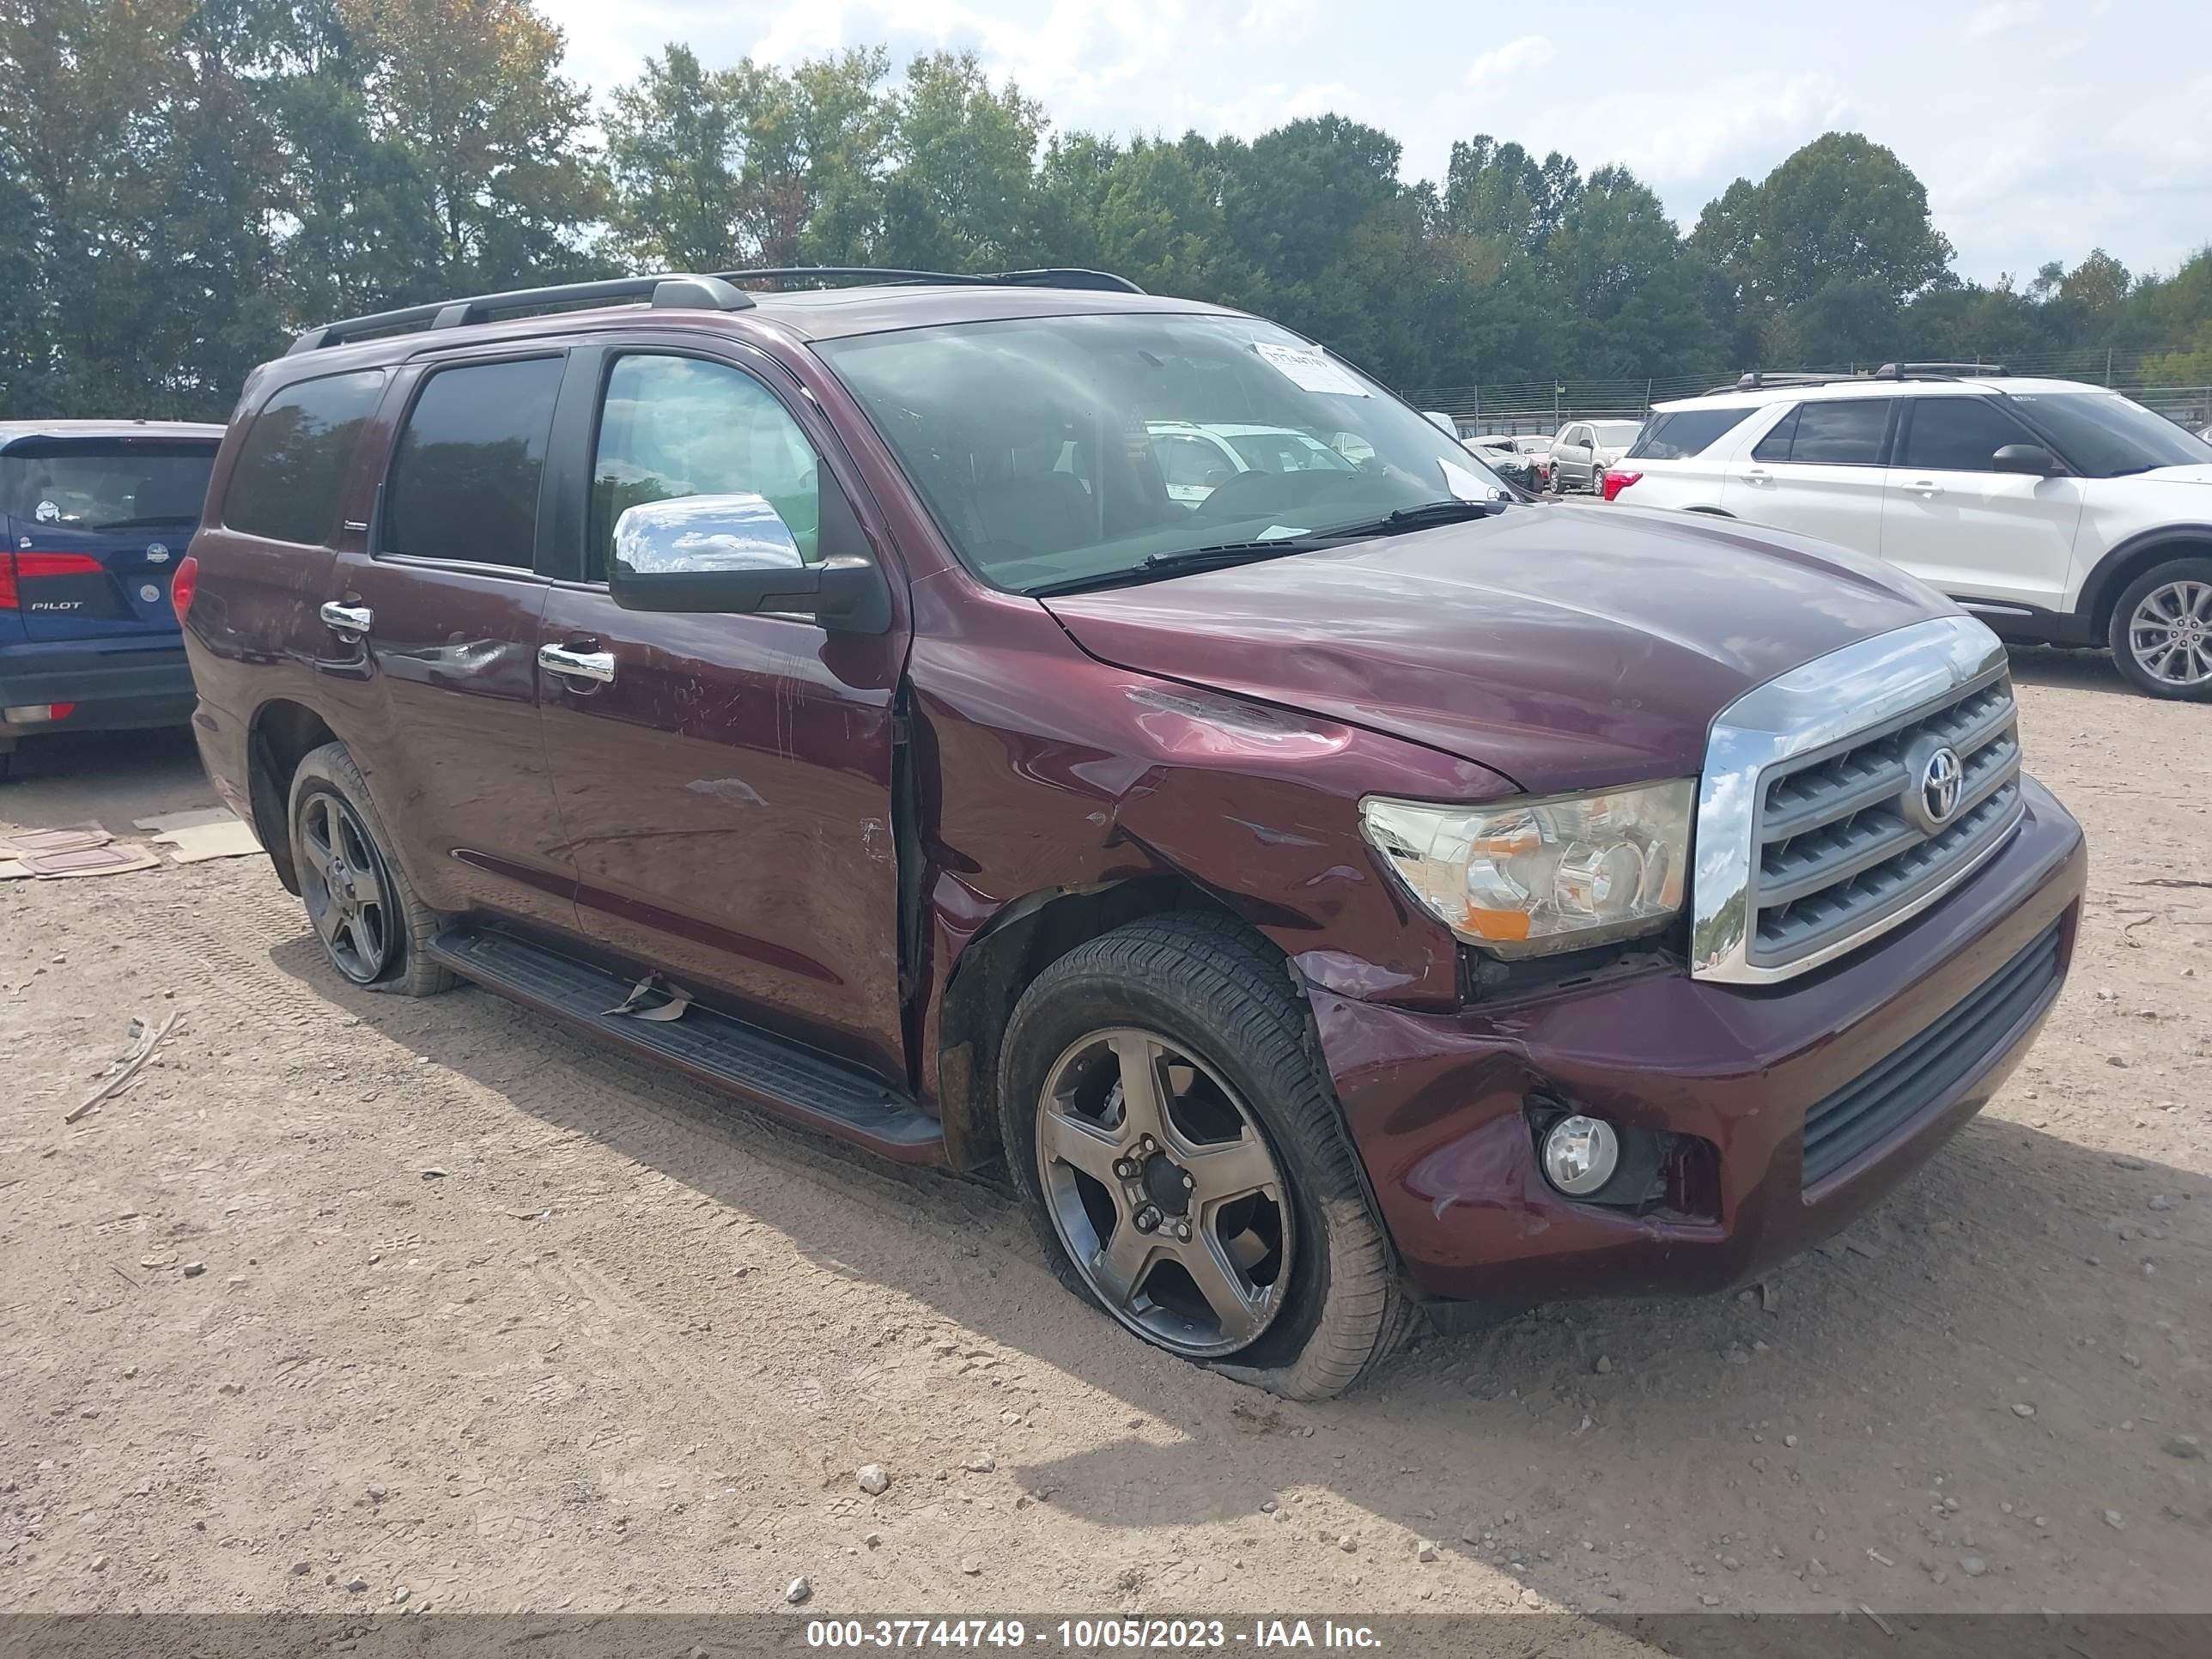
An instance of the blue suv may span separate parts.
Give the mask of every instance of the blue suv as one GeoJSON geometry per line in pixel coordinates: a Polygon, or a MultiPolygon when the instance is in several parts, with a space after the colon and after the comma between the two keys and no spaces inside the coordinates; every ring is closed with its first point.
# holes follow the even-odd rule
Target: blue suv
{"type": "Polygon", "coordinates": [[[21,737],[64,730],[114,730],[181,725],[190,720],[195,699],[170,587],[198,524],[222,426],[146,422],[56,421],[0,423],[0,779],[4,779],[21,737]]]}

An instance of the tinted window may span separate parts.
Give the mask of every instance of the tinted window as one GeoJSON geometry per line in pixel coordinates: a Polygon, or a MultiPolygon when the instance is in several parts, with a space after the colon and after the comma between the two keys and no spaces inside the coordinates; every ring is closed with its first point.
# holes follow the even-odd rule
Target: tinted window
{"type": "Polygon", "coordinates": [[[316,379],[284,387],[263,405],[241,446],[228,485],[222,516],[228,526],[247,535],[307,544],[327,542],[338,523],[340,492],[356,440],[380,399],[386,379],[383,371],[371,370],[316,379]]]}
{"type": "Polygon", "coordinates": [[[403,428],[386,494],[382,552],[529,568],[533,560],[539,483],[562,360],[544,358],[450,368],[428,379],[403,428]]]}
{"type": "Polygon", "coordinates": [[[771,393],[750,376],[728,366],[687,358],[641,355],[619,358],[610,373],[599,428],[593,474],[592,520],[586,574],[590,580],[605,580],[615,524],[625,509],[649,502],[708,495],[752,494],[764,497],[789,529],[804,561],[818,561],[821,517],[819,469],[816,453],[791,416],[771,393]]]}
{"type": "Polygon", "coordinates": [[[1752,451],[1753,459],[1760,461],[1785,461],[1789,459],[1798,418],[1798,409],[1793,408],[1761,438],[1752,451]]]}
{"type": "Polygon", "coordinates": [[[2070,393],[2012,393],[2009,399],[2054,439],[2061,456],[2078,471],[2091,477],[2124,476],[2166,466],[2212,464],[2212,445],[2142,405],[2118,394],[2085,392],[2070,393]]]}
{"type": "Polygon", "coordinates": [[[1628,451],[1626,459],[1679,459],[1695,457],[1721,436],[1742,423],[1754,411],[1755,405],[1684,410],[1656,414],[1628,451]]]}
{"type": "Polygon", "coordinates": [[[1879,465],[1891,402],[1886,398],[1808,402],[1801,405],[1789,459],[1797,464],[1879,465]]]}
{"type": "Polygon", "coordinates": [[[19,521],[94,531],[111,531],[162,526],[190,526],[199,517],[216,447],[214,440],[123,439],[19,441],[0,460],[0,514],[19,521]]]}
{"type": "Polygon", "coordinates": [[[1901,455],[1894,465],[1917,469],[1991,472],[1995,451],[2007,445],[2034,441],[2032,434],[1997,406],[1978,397],[1914,398],[1901,455]]]}

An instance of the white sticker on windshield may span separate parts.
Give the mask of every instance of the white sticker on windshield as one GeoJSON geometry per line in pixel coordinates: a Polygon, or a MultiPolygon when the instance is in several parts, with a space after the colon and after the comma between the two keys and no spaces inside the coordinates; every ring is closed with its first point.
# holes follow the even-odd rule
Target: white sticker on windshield
{"type": "Polygon", "coordinates": [[[1444,459],[1439,457],[1439,465],[1447,488],[1455,497],[1466,501],[1486,501],[1501,498],[1502,493],[1496,487],[1480,479],[1475,475],[1444,459]]]}
{"type": "Polygon", "coordinates": [[[1268,342],[1257,342],[1253,348],[1259,356],[1304,390],[1315,392],[1364,397],[1370,395],[1356,376],[1315,348],[1289,346],[1268,342]]]}
{"type": "Polygon", "coordinates": [[[1258,533],[1255,539],[1262,541],[1300,536],[1308,533],[1305,527],[1285,526],[1278,524],[1270,526],[1258,533]]]}

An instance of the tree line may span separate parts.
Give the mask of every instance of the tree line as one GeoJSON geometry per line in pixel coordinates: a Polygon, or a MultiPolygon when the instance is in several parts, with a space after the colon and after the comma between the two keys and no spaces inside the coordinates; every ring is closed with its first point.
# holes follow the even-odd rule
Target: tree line
{"type": "Polygon", "coordinates": [[[526,0],[0,0],[0,415],[224,416],[246,371],[312,323],[450,295],[641,270],[830,264],[971,271],[1055,264],[1115,270],[1149,289],[1219,301],[1273,316],[1401,386],[1631,377],[2100,349],[2154,353],[2153,379],[2212,382],[2212,251],[2166,275],[2134,275],[2101,249],[1988,286],[1960,280],[1920,182],[1894,154],[1855,133],[1825,133],[1757,180],[1737,179],[1683,233],[1635,174],[1477,135],[1455,144],[1443,179],[1407,180],[1390,135],[1334,114],[1291,121],[1257,137],[1115,137],[1052,129],[1042,106],[963,53],[928,52],[897,66],[882,48],[713,70],[672,44],[599,104],[563,70],[562,34],[526,0]]]}

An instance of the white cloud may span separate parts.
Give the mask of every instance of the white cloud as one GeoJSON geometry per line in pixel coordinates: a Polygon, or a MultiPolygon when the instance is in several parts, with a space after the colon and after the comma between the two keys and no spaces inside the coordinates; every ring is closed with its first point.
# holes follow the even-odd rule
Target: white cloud
{"type": "Polygon", "coordinates": [[[2032,20],[2040,9],[2033,0],[1993,0],[1971,14],[1959,33],[1962,43],[1972,44],[1985,40],[2010,31],[2032,20]]]}
{"type": "Polygon", "coordinates": [[[1318,0],[1250,0],[1242,19],[1242,28],[1248,32],[1256,31],[1278,35],[1294,24],[1303,23],[1317,10],[1318,0]]]}
{"type": "Polygon", "coordinates": [[[1551,61],[1556,52],[1553,43],[1547,36],[1531,34],[1521,36],[1479,56],[1465,77],[1469,85],[1477,87],[1516,70],[1535,68],[1551,61]]]}
{"type": "Polygon", "coordinates": [[[1582,137],[1571,148],[1585,173],[1610,161],[1626,163],[1644,180],[1658,185],[1680,179],[1701,179],[1738,167],[1760,177],[1787,154],[1843,118],[1849,105],[1838,88],[1823,76],[1797,76],[1779,83],[1749,78],[1661,92],[1639,92],[1596,99],[1579,113],[1582,137]]]}
{"type": "Polygon", "coordinates": [[[1233,101],[1206,109],[1207,124],[1212,131],[1250,137],[1291,120],[1332,112],[1352,114],[1364,100],[1342,82],[1308,83],[1293,88],[1282,82],[1255,87],[1233,101]]]}

